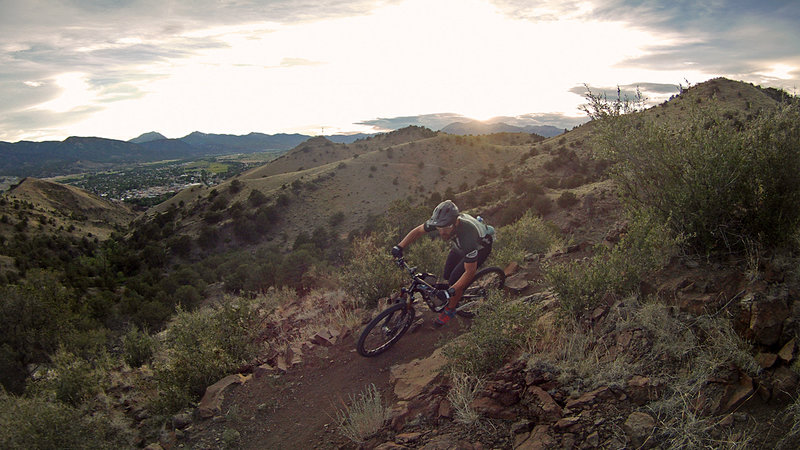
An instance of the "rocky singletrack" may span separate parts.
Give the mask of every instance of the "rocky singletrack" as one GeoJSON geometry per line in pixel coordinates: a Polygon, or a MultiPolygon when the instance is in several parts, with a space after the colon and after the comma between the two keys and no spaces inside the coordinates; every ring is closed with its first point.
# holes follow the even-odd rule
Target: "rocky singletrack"
{"type": "Polygon", "coordinates": [[[337,414],[371,384],[375,385],[387,405],[393,400],[394,395],[390,381],[390,367],[427,357],[438,347],[462,333],[469,324],[469,319],[458,318],[443,328],[434,328],[433,323],[435,316],[431,311],[417,309],[417,315],[423,319],[422,325],[408,333],[385,353],[371,358],[361,357],[354,348],[358,334],[346,336],[333,346],[316,346],[304,356],[302,363],[289,369],[284,373],[253,375],[245,382],[227,391],[219,414],[212,418],[195,424],[183,443],[186,447],[202,449],[220,448],[234,443],[237,448],[264,449],[358,448],[338,432],[337,414]]]}

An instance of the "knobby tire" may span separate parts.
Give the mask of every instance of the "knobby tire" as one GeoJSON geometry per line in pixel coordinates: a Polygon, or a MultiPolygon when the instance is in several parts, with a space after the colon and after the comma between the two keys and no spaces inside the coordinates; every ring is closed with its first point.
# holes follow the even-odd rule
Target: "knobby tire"
{"type": "Polygon", "coordinates": [[[383,311],[370,322],[362,332],[357,344],[357,350],[360,355],[366,357],[371,357],[379,355],[388,349],[398,341],[409,328],[414,318],[414,310],[403,302],[392,306],[383,311]]]}

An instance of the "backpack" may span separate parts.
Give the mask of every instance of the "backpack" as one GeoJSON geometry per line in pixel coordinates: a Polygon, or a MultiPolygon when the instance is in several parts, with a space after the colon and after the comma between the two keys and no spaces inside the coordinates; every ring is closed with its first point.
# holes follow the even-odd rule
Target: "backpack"
{"type": "Polygon", "coordinates": [[[471,223],[478,230],[480,239],[485,243],[488,244],[494,241],[496,232],[495,228],[490,225],[486,224],[479,215],[477,218],[465,213],[460,214],[460,219],[467,222],[471,223]],[[487,236],[489,237],[487,240],[487,236]]]}

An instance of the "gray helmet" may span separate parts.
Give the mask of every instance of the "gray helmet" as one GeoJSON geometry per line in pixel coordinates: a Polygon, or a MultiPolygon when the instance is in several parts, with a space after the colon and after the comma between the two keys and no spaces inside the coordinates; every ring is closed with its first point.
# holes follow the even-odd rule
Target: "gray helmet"
{"type": "Polygon", "coordinates": [[[434,210],[431,219],[427,220],[427,225],[431,227],[446,227],[454,224],[459,215],[458,207],[450,200],[445,200],[438,205],[434,210]]]}

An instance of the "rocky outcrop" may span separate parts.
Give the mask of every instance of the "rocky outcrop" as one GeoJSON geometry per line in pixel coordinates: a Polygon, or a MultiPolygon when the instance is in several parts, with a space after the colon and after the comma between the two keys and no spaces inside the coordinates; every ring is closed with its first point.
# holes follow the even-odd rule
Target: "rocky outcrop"
{"type": "Polygon", "coordinates": [[[432,382],[440,376],[439,373],[447,361],[440,347],[429,357],[422,359],[418,359],[406,364],[394,366],[390,369],[390,381],[394,386],[394,390],[395,394],[399,400],[410,400],[421,395],[432,382]]]}
{"type": "Polygon", "coordinates": [[[228,376],[208,387],[197,409],[197,415],[202,419],[208,419],[220,413],[225,391],[231,386],[238,385],[245,383],[252,377],[236,374],[228,376]]]}
{"type": "Polygon", "coordinates": [[[627,436],[633,448],[649,448],[655,445],[653,434],[655,427],[655,419],[647,413],[637,411],[630,414],[623,425],[623,430],[627,436]]]}

